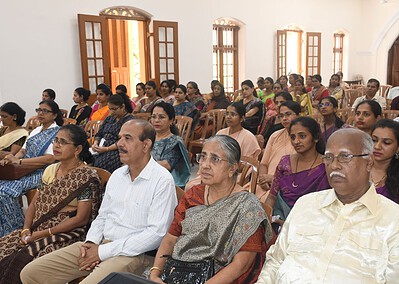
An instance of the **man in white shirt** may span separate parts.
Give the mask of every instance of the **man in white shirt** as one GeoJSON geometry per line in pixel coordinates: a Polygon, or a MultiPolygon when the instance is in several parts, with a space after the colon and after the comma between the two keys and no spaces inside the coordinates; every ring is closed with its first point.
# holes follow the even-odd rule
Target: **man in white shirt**
{"type": "Polygon", "coordinates": [[[386,100],[384,97],[377,95],[378,90],[379,92],[380,82],[376,79],[372,78],[368,80],[367,85],[366,95],[356,98],[352,106],[353,111],[359,103],[365,100],[373,100],[379,103],[383,111],[384,110],[386,109],[386,100]]]}
{"type": "Polygon", "coordinates": [[[177,204],[177,198],[173,178],[169,172],[151,157],[151,151],[155,138],[155,130],[149,122],[137,119],[126,122],[119,133],[120,139],[117,144],[121,160],[125,165],[115,171],[109,179],[104,197],[97,217],[92,223],[85,242],[79,242],[39,258],[27,265],[21,273],[21,279],[23,283],[65,283],[82,276],[88,276],[80,283],[97,283],[112,272],[129,272],[141,274],[147,266],[151,265],[152,258],[144,253],[158,248],[173,219],[174,210],[177,204]]]}
{"type": "Polygon", "coordinates": [[[330,184],[334,188],[302,196],[296,203],[285,222],[275,245],[270,248],[266,255],[266,261],[257,283],[398,283],[399,275],[399,206],[395,203],[376,192],[374,185],[370,183],[370,173],[373,163],[373,141],[369,135],[360,130],[347,128],[336,131],[328,140],[325,154],[323,158],[330,184]]]}

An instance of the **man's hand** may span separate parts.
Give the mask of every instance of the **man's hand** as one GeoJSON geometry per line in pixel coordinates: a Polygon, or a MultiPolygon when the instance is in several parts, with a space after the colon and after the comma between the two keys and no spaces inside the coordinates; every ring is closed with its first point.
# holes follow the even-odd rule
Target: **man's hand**
{"type": "Polygon", "coordinates": [[[98,254],[98,249],[99,245],[92,243],[85,243],[81,245],[80,251],[81,253],[78,259],[79,269],[79,270],[83,271],[84,270],[91,270],[97,265],[101,262],[101,261],[98,254]]]}

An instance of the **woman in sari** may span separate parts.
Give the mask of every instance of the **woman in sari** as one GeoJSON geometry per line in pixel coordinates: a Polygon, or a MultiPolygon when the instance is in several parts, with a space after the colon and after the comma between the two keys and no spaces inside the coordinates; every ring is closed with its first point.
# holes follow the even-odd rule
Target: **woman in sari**
{"type": "Polygon", "coordinates": [[[313,114],[313,110],[312,103],[310,96],[306,91],[306,89],[302,80],[296,80],[294,84],[295,88],[293,92],[291,92],[291,94],[294,100],[298,102],[301,106],[301,115],[305,116],[307,115],[311,115],[313,114]]]}
{"type": "Polygon", "coordinates": [[[164,100],[159,96],[159,94],[156,83],[153,81],[148,81],[145,86],[145,88],[146,96],[137,102],[136,108],[134,109],[134,113],[151,113],[151,112],[157,102],[164,100]]]}
{"type": "Polygon", "coordinates": [[[277,167],[269,194],[266,200],[266,204],[273,208],[273,216],[279,216],[279,220],[285,220],[298,198],[306,194],[330,188],[325,169],[325,165],[322,161],[322,156],[325,150],[325,144],[321,137],[320,128],[317,122],[313,119],[309,117],[299,117],[292,121],[289,128],[289,132],[291,143],[297,153],[288,155],[282,157],[277,167]]]}
{"type": "Polygon", "coordinates": [[[311,92],[311,96],[313,108],[314,106],[316,109],[321,99],[325,97],[329,96],[329,92],[327,88],[321,84],[322,80],[321,76],[317,74],[312,76],[312,83],[313,87],[311,92]]]}
{"type": "Polygon", "coordinates": [[[83,241],[86,230],[86,226],[95,216],[99,205],[98,198],[101,193],[99,187],[100,182],[95,170],[84,165],[92,160],[86,135],[83,129],[75,125],[66,125],[60,129],[53,141],[54,156],[59,163],[54,164],[46,168],[37,191],[27,210],[23,229],[14,231],[0,239],[0,283],[20,283],[19,274],[23,267],[35,258],[78,241],[83,241]]]}
{"type": "Polygon", "coordinates": [[[388,119],[382,119],[376,123],[371,135],[374,142],[373,153],[374,159],[373,168],[371,169],[370,178],[374,184],[377,192],[397,203],[399,203],[399,128],[399,122],[388,119]]]}
{"type": "Polygon", "coordinates": [[[188,100],[199,110],[197,111],[202,111],[202,110],[205,106],[204,100],[196,82],[191,81],[187,83],[187,92],[188,100]]]}
{"type": "MultiPolygon", "coordinates": [[[[154,265],[151,269],[150,280],[160,283],[173,283],[164,278],[161,280],[161,273],[168,261],[162,256],[167,255],[178,261],[188,262],[214,260],[214,268],[215,274],[205,283],[242,283],[248,284],[255,283],[264,262],[268,242],[272,239],[272,234],[268,220],[262,206],[256,196],[242,189],[236,182],[240,157],[240,146],[233,138],[223,135],[219,135],[211,138],[205,142],[201,153],[197,155],[203,184],[194,187],[187,191],[180,201],[175,211],[175,217],[169,230],[162,242],[156,256],[154,265]]],[[[165,276],[169,275],[170,270],[164,270],[165,276]]],[[[197,283],[193,280],[187,283],[197,283]]]]}
{"type": "Polygon", "coordinates": [[[355,109],[355,126],[359,129],[371,135],[372,130],[377,122],[377,121],[381,119],[382,113],[382,109],[379,103],[375,101],[371,100],[365,100],[358,104],[355,109]]]}
{"type": "Polygon", "coordinates": [[[145,93],[145,84],[140,82],[141,83],[136,84],[136,96],[131,99],[134,105],[133,111],[134,111],[136,106],[137,106],[138,101],[140,101],[143,97],[144,99],[145,93]]]}
{"type": "Polygon", "coordinates": [[[10,154],[6,155],[0,163],[1,165],[10,164],[24,165],[37,168],[34,171],[16,180],[0,180],[0,238],[23,225],[23,215],[17,198],[29,190],[37,187],[44,171],[44,169],[47,165],[52,164],[55,160],[51,143],[63,122],[62,115],[57,104],[54,101],[48,100],[41,102],[36,110],[38,119],[42,125],[34,129],[30,134],[20,151],[14,155],[10,154]]]}
{"type": "Polygon", "coordinates": [[[15,155],[19,151],[23,145],[29,133],[22,126],[25,121],[25,111],[15,103],[10,102],[3,104],[0,108],[0,120],[2,123],[3,127],[0,127],[0,159],[4,158],[7,154],[11,154],[15,155]]]}
{"type": "Polygon", "coordinates": [[[104,121],[109,114],[108,104],[108,100],[112,94],[110,87],[103,83],[98,85],[96,90],[97,96],[97,104],[96,104],[92,107],[92,111],[90,116],[90,120],[97,120],[104,121]]]}
{"type": "Polygon", "coordinates": [[[199,113],[196,107],[188,100],[187,91],[186,87],[183,85],[178,85],[175,90],[174,97],[175,95],[175,100],[173,104],[174,109],[175,111],[175,115],[187,116],[192,118],[194,124],[194,120],[198,120],[199,113]]]}
{"type": "Polygon", "coordinates": [[[182,188],[184,188],[190,176],[190,168],[188,156],[183,140],[179,137],[177,129],[174,125],[175,113],[173,106],[165,102],[159,102],[153,109],[151,114],[150,121],[156,132],[156,139],[151,153],[153,158],[161,165],[171,172],[176,185],[182,188]]]}
{"type": "Polygon", "coordinates": [[[246,111],[245,116],[243,123],[243,127],[248,130],[255,135],[257,134],[257,130],[262,118],[263,114],[264,105],[262,101],[257,96],[256,90],[254,85],[251,80],[246,80],[241,83],[243,98],[237,103],[244,107],[246,111]]]}
{"type": "Polygon", "coordinates": [[[323,117],[323,122],[321,126],[321,130],[322,138],[326,144],[328,139],[332,133],[344,126],[344,123],[336,114],[338,107],[338,102],[333,96],[329,96],[322,99],[319,104],[318,108],[320,113],[323,117]]]}
{"type": "Polygon", "coordinates": [[[160,92],[159,92],[162,99],[166,102],[172,104],[175,100],[174,92],[174,88],[169,80],[165,80],[161,82],[160,87],[160,92]]]}
{"type": "Polygon", "coordinates": [[[118,139],[119,132],[123,124],[127,121],[133,119],[133,116],[131,115],[132,109],[129,97],[125,93],[117,94],[110,97],[108,101],[108,106],[110,114],[101,125],[99,130],[95,137],[95,140],[92,146],[92,151],[99,155],[95,155],[94,166],[107,170],[111,173],[122,166],[119,156],[118,147],[117,149],[116,143],[118,139]]]}
{"type": "Polygon", "coordinates": [[[281,75],[283,76],[280,76],[278,80],[276,81],[281,84],[282,90],[286,92],[289,92],[288,83],[288,77],[285,75],[281,75]]]}
{"type": "Polygon", "coordinates": [[[90,90],[87,90],[81,87],[75,89],[73,96],[73,101],[77,104],[72,107],[68,117],[76,120],[76,125],[83,127],[84,127],[89,119],[92,109],[87,103],[88,100],[90,96],[90,90]]]}
{"type": "Polygon", "coordinates": [[[291,122],[293,120],[299,116],[301,108],[297,102],[291,101],[286,101],[280,105],[278,118],[279,118],[284,128],[273,133],[270,137],[265,149],[259,168],[259,184],[256,193],[261,200],[265,198],[270,188],[277,165],[283,156],[295,153],[295,151],[290,141],[291,141],[288,130],[291,122]]]}
{"type": "Polygon", "coordinates": [[[288,92],[290,93],[294,92],[295,88],[295,82],[300,79],[298,75],[298,74],[293,73],[289,75],[288,80],[288,81],[290,85],[288,88],[288,92]]]}
{"type": "Polygon", "coordinates": [[[342,104],[342,100],[344,96],[344,92],[340,84],[340,76],[336,74],[333,74],[330,79],[330,83],[328,89],[330,96],[334,97],[338,102],[338,108],[341,108],[342,104]]]}
{"type": "Polygon", "coordinates": [[[274,82],[272,78],[270,77],[266,77],[264,80],[264,89],[259,91],[261,91],[262,92],[258,92],[258,96],[262,101],[265,104],[266,108],[270,108],[269,107],[272,103],[274,97],[273,86],[274,82]]]}

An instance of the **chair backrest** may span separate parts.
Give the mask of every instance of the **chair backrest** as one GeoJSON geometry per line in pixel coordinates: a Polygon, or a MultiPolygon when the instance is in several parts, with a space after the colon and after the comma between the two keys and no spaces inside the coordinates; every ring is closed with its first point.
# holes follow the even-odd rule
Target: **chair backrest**
{"type": "Polygon", "coordinates": [[[344,108],[337,110],[337,115],[342,121],[346,122],[349,117],[349,116],[353,115],[353,111],[351,107],[346,107],[348,108],[344,108]]]}
{"type": "Polygon", "coordinates": [[[356,99],[357,98],[362,96],[362,92],[356,89],[349,89],[348,91],[347,89],[345,93],[347,105],[349,107],[351,107],[356,99]]]}
{"type": "Polygon", "coordinates": [[[346,121],[346,124],[351,126],[355,126],[355,117],[356,116],[352,115],[351,116],[350,115],[346,121]]]}
{"type": "Polygon", "coordinates": [[[182,137],[183,140],[186,147],[187,148],[188,147],[188,143],[191,131],[191,127],[193,122],[193,119],[190,117],[186,116],[177,116],[176,115],[175,120],[176,128],[177,126],[179,132],[179,136],[182,137]]]}
{"type": "Polygon", "coordinates": [[[25,129],[29,132],[30,132],[34,129],[40,125],[40,123],[37,117],[35,116],[30,118],[29,118],[25,126],[25,129]]]}
{"type": "Polygon", "coordinates": [[[133,115],[135,117],[141,119],[149,121],[148,120],[150,119],[151,113],[137,113],[133,115]]]}
{"type": "Polygon", "coordinates": [[[63,117],[65,118],[63,118],[64,122],[63,125],[74,124],[75,126],[77,122],[76,119],[68,118],[63,117]]]}
{"type": "Polygon", "coordinates": [[[67,118],[68,116],[68,110],[64,109],[60,109],[60,110],[62,114],[63,118],[67,118]]]}
{"type": "Polygon", "coordinates": [[[93,121],[88,121],[85,127],[85,130],[87,135],[89,139],[88,140],[90,144],[93,144],[95,135],[97,134],[100,127],[102,123],[102,121],[100,120],[91,120],[93,121]]]}
{"type": "MultiPolygon", "coordinates": [[[[211,110],[208,112],[207,113],[207,119],[209,116],[208,124],[210,124],[211,122],[212,128],[212,136],[216,135],[216,134],[220,129],[225,128],[226,109],[214,109],[216,110],[211,110]]],[[[206,129],[208,125],[206,125],[205,129],[206,129]]]]}
{"type": "Polygon", "coordinates": [[[392,85],[380,85],[379,91],[379,95],[384,97],[386,98],[389,92],[392,87],[392,85]]]}
{"type": "Polygon", "coordinates": [[[398,96],[399,96],[399,86],[397,86],[392,88],[391,88],[388,93],[387,96],[388,99],[393,99],[398,96]]]}
{"type": "Polygon", "coordinates": [[[96,167],[92,167],[97,173],[100,179],[100,183],[103,189],[105,189],[107,183],[111,175],[111,173],[104,169],[96,167]]]}
{"type": "Polygon", "coordinates": [[[385,118],[390,119],[394,119],[398,117],[399,115],[399,110],[385,110],[382,112],[382,116],[385,118]]]}
{"type": "Polygon", "coordinates": [[[241,157],[240,166],[241,172],[240,177],[237,183],[242,186],[243,186],[249,182],[250,184],[250,192],[255,193],[256,189],[258,176],[259,162],[258,160],[252,157],[244,156],[241,157]]]}

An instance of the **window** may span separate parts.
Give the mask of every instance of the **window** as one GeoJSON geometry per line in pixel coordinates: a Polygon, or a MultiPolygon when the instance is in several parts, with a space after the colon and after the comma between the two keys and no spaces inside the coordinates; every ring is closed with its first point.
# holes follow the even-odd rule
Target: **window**
{"type": "Polygon", "coordinates": [[[344,34],[342,33],[334,33],[334,37],[333,56],[333,72],[334,74],[338,72],[338,71],[342,71],[343,67],[343,52],[344,34]]]}
{"type": "Polygon", "coordinates": [[[306,76],[318,74],[320,74],[321,50],[321,33],[309,32],[305,34],[307,38],[306,43],[306,76]]]}
{"type": "Polygon", "coordinates": [[[238,89],[238,36],[239,26],[234,22],[228,19],[218,19],[213,26],[213,79],[219,80],[224,86],[226,92],[234,92],[234,90],[238,89]]]}

